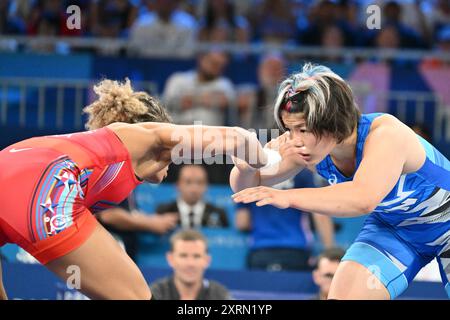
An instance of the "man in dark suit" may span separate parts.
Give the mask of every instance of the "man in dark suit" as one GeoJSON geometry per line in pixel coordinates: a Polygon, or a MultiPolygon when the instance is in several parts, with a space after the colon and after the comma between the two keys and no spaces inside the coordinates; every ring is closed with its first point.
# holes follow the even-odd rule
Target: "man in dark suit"
{"type": "Polygon", "coordinates": [[[155,300],[228,300],[232,299],[230,292],[221,284],[213,280],[205,278],[205,272],[209,266],[212,258],[208,252],[207,239],[198,231],[191,229],[185,229],[177,232],[170,237],[170,250],[166,253],[167,262],[173,270],[173,275],[155,281],[151,286],[152,298],[155,300]]]}
{"type": "Polygon", "coordinates": [[[207,173],[204,167],[199,165],[185,165],[180,170],[177,182],[178,197],[176,201],[158,206],[156,210],[157,214],[164,214],[168,212],[177,212],[179,215],[179,224],[184,228],[194,228],[205,227],[214,228],[229,227],[229,222],[225,210],[204,201],[204,195],[208,186],[208,178],[207,173]]]}

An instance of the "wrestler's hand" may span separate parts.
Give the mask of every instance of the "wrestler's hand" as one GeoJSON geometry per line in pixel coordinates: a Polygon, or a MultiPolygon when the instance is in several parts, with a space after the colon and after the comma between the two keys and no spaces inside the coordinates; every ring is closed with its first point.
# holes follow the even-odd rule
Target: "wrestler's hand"
{"type": "Polygon", "coordinates": [[[264,148],[268,148],[278,152],[280,151],[280,147],[286,143],[290,138],[290,132],[288,131],[283,134],[279,136],[276,138],[272,139],[268,142],[265,144],[264,148]]]}
{"type": "Polygon", "coordinates": [[[235,166],[240,172],[244,173],[251,172],[255,172],[257,169],[254,168],[249,165],[246,161],[241,159],[234,156],[231,156],[231,158],[235,166]]]}
{"type": "Polygon", "coordinates": [[[245,203],[256,202],[256,206],[272,205],[281,209],[287,208],[290,206],[289,199],[287,195],[288,190],[280,190],[268,187],[260,186],[258,187],[248,188],[241,191],[232,195],[234,202],[239,203],[245,203]]]}
{"type": "Polygon", "coordinates": [[[268,162],[268,158],[267,154],[263,151],[263,147],[258,139],[256,133],[237,127],[234,127],[235,131],[237,134],[237,138],[234,151],[232,156],[233,162],[243,170],[258,169],[265,166],[268,162]]]}
{"type": "Polygon", "coordinates": [[[292,139],[289,131],[288,131],[276,138],[268,142],[264,147],[274,150],[279,152],[283,161],[287,161],[292,162],[299,165],[306,165],[304,160],[300,154],[302,150],[303,146],[302,142],[296,139],[292,139]]]}

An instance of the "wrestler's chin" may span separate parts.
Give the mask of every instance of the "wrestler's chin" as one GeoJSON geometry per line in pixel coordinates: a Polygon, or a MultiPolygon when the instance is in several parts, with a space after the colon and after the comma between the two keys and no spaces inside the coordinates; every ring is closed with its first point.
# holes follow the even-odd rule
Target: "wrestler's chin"
{"type": "Polygon", "coordinates": [[[162,178],[156,177],[149,177],[145,179],[145,183],[146,182],[154,184],[160,184],[163,180],[162,178]]]}
{"type": "Polygon", "coordinates": [[[149,183],[155,184],[159,184],[163,182],[163,181],[167,176],[167,172],[163,174],[158,174],[151,176],[145,178],[144,180],[149,183]]]}
{"type": "Polygon", "coordinates": [[[302,159],[305,161],[306,165],[311,166],[315,166],[317,165],[324,160],[326,156],[311,155],[308,157],[302,159]]]}
{"type": "Polygon", "coordinates": [[[314,157],[310,155],[302,155],[301,153],[300,157],[304,163],[304,164],[308,166],[317,164],[317,159],[314,157]]]}

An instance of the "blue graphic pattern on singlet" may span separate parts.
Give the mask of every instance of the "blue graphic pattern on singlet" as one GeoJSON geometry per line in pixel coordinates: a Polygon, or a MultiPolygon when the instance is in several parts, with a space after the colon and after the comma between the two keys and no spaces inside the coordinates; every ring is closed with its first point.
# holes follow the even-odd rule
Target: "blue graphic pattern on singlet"
{"type": "MultiPolygon", "coordinates": [[[[401,175],[397,183],[391,191],[375,209],[371,215],[393,230],[397,235],[410,244],[419,252],[427,256],[433,256],[450,248],[450,161],[428,142],[418,136],[426,152],[426,159],[422,167],[416,172],[401,175]]],[[[364,144],[369,133],[372,122],[384,113],[376,113],[372,114],[363,114],[360,118],[357,130],[356,161],[356,170],[362,161],[364,144]]],[[[346,177],[337,169],[329,155],[316,166],[317,172],[331,184],[351,181],[353,177],[346,177]]]]}

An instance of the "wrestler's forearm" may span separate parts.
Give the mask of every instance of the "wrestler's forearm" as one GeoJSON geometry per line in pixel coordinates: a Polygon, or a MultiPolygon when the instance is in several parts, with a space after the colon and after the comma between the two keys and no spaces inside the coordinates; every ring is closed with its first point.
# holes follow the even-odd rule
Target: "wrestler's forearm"
{"type": "Polygon", "coordinates": [[[264,166],[267,162],[267,157],[264,152],[262,146],[255,135],[244,129],[237,127],[211,126],[200,126],[196,125],[182,126],[173,125],[173,126],[160,129],[159,135],[162,137],[163,144],[172,150],[172,158],[195,159],[201,159],[214,157],[217,155],[226,155],[233,156],[246,162],[256,168],[264,166]]]}
{"type": "Polygon", "coordinates": [[[238,192],[244,189],[252,187],[259,186],[260,184],[260,175],[259,170],[239,170],[236,166],[231,171],[229,180],[231,189],[235,192],[238,192]]]}
{"type": "Polygon", "coordinates": [[[259,168],[264,166],[267,162],[267,157],[260,142],[255,134],[249,131],[239,127],[220,127],[226,144],[223,147],[223,153],[230,156],[237,158],[246,162],[253,168],[259,168]]]}
{"type": "Polygon", "coordinates": [[[320,188],[308,188],[285,190],[291,208],[292,207],[307,212],[314,212],[330,216],[341,217],[352,217],[364,215],[372,212],[376,206],[368,194],[369,190],[362,190],[356,186],[352,181],[320,188]]]}
{"type": "Polygon", "coordinates": [[[258,185],[265,186],[273,186],[294,177],[304,169],[306,166],[297,164],[287,159],[284,159],[276,165],[266,168],[260,169],[260,184],[258,185]]]}
{"type": "Polygon", "coordinates": [[[259,186],[273,186],[295,176],[304,169],[304,165],[298,165],[291,161],[285,161],[283,160],[277,164],[265,168],[257,169],[241,170],[235,166],[232,170],[230,176],[230,186],[235,193],[248,188],[259,186]]]}

